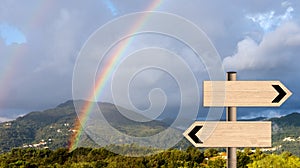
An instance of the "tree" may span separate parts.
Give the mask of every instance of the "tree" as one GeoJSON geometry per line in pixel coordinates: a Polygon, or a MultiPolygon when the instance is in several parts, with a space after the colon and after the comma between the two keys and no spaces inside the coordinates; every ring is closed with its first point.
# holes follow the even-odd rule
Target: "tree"
{"type": "Polygon", "coordinates": [[[215,160],[209,160],[208,165],[210,168],[219,168],[226,167],[226,161],[224,159],[220,158],[216,158],[215,160]]]}
{"type": "Polygon", "coordinates": [[[205,150],[204,153],[204,157],[208,158],[213,157],[218,155],[218,150],[217,150],[213,148],[209,148],[205,150]]]}
{"type": "Polygon", "coordinates": [[[251,168],[269,167],[287,168],[293,168],[300,167],[300,158],[293,156],[289,156],[285,154],[287,153],[284,153],[280,155],[273,155],[275,154],[268,155],[260,160],[257,160],[252,163],[248,164],[248,167],[251,168]]]}
{"type": "Polygon", "coordinates": [[[251,159],[250,158],[247,154],[246,152],[242,152],[238,151],[237,154],[237,167],[242,168],[247,168],[247,164],[251,163],[251,159]]]}
{"type": "Polygon", "coordinates": [[[251,156],[252,152],[250,148],[246,147],[245,149],[244,147],[244,153],[249,156],[250,154],[251,156]]]}

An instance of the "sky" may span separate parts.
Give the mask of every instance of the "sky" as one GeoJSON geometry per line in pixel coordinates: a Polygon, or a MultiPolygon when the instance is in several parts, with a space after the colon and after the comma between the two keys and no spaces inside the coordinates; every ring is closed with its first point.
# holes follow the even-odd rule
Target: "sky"
{"type": "MultiPolygon", "coordinates": [[[[194,24],[204,32],[219,54],[225,71],[237,71],[239,80],[279,80],[294,94],[279,108],[239,108],[238,118],[260,117],[258,116],[276,117],[296,111],[300,112],[299,96],[300,68],[298,64],[300,60],[300,1],[292,1],[252,0],[254,1],[220,0],[206,1],[192,0],[139,1],[129,0],[125,1],[109,0],[75,1],[39,0],[29,0],[25,2],[14,0],[3,0],[0,5],[0,121],[12,119],[32,111],[43,110],[54,107],[74,97],[72,92],[74,69],[81,51],[92,34],[100,28],[121,17],[130,14],[149,10],[174,14],[185,19],[194,24]],[[155,2],[156,6],[151,8],[155,2]]],[[[182,82],[187,87],[192,87],[192,89],[181,89],[175,78],[161,70],[155,69],[149,69],[136,73],[129,88],[130,98],[136,108],[140,110],[146,110],[152,104],[156,109],[155,103],[167,100],[165,115],[174,115],[173,111],[179,110],[180,95],[186,93],[188,98],[187,106],[199,106],[199,113],[209,110],[202,107],[202,98],[201,89],[203,80],[209,80],[209,76],[205,65],[190,48],[177,39],[163,34],[143,33],[131,37],[131,43],[126,46],[126,50],[122,54],[122,58],[126,58],[146,48],[157,47],[163,48],[171,52],[159,57],[150,55],[144,59],[148,62],[154,61],[167,63],[174,63],[171,68],[177,67],[176,60],[174,54],[189,66],[196,80],[197,87],[188,85],[190,81],[182,82]],[[196,87],[200,88],[199,100],[193,96],[196,87]],[[159,97],[152,102],[147,99],[150,93],[159,97]],[[162,89],[151,92],[154,87],[162,89]],[[161,90],[165,92],[161,96],[161,90]]],[[[115,84],[109,76],[102,94],[98,97],[99,101],[113,102],[113,97],[110,89],[112,85],[123,89],[122,77],[132,68],[138,67],[141,63],[139,59],[135,59],[124,68],[120,75],[121,79],[115,84]]],[[[104,57],[108,60],[114,51],[123,43],[112,44],[111,50],[104,57]]],[[[112,37],[116,34],[113,27],[110,33],[112,37]]],[[[178,68],[176,72],[185,72],[184,69],[178,68]]],[[[188,79],[184,73],[177,73],[185,77],[181,79],[188,79]]],[[[119,102],[122,106],[125,101],[124,97],[119,102]]],[[[169,29],[181,29],[179,25],[169,29]]],[[[100,64],[98,71],[106,65],[100,64]]],[[[115,69],[120,66],[122,62],[118,62],[115,69]]],[[[144,24],[151,23],[145,19],[144,24]]],[[[125,29],[131,25],[124,25],[125,29]]],[[[204,113],[197,116],[204,117],[204,113]]],[[[102,47],[101,42],[97,46],[102,47]]],[[[81,71],[89,71],[88,68],[81,71]]]]}

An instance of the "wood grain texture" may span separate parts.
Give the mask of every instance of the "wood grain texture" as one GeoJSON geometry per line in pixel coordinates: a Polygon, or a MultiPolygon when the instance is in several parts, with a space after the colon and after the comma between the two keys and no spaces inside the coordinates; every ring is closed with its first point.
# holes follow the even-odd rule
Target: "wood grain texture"
{"type": "Polygon", "coordinates": [[[182,134],[196,147],[271,147],[271,122],[265,121],[267,122],[240,122],[242,121],[234,122],[202,122],[196,121],[182,134]],[[195,135],[204,143],[195,143],[188,135],[191,130],[197,125],[204,126],[195,135]]]}
{"type": "Polygon", "coordinates": [[[254,107],[252,106],[261,107],[265,107],[269,106],[278,107],[289,98],[293,94],[279,81],[204,81],[203,86],[203,105],[206,107],[226,107],[230,106],[235,107],[254,107]],[[280,102],[276,103],[271,102],[278,96],[278,92],[274,88],[272,85],[279,85],[287,94],[282,98],[280,102]]]}

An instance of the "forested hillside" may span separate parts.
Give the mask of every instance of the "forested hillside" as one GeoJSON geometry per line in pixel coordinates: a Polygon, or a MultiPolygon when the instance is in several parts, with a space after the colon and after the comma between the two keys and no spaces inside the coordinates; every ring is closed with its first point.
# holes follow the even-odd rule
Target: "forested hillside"
{"type": "MultiPolygon", "coordinates": [[[[0,123],[0,151],[5,152],[9,151],[13,148],[36,148],[40,149],[47,148],[54,150],[60,148],[67,148],[71,137],[78,130],[74,130],[74,124],[77,118],[73,103],[73,101],[68,101],[54,108],[40,112],[32,112],[22,117],[20,117],[13,121],[2,123],[0,123]]],[[[262,150],[272,153],[280,154],[285,151],[288,151],[295,155],[300,156],[300,113],[293,113],[279,118],[273,118],[269,120],[272,121],[272,140],[273,144],[271,149],[262,150]]],[[[143,125],[129,122],[129,120],[121,115],[113,104],[105,103],[100,103],[102,110],[106,117],[110,119],[110,124],[120,131],[130,135],[137,136],[153,135],[169,126],[161,121],[154,121],[144,124],[143,125]]],[[[87,135],[83,133],[81,142],[81,146],[90,147],[100,147],[90,139],[87,135]]],[[[184,137],[181,142],[179,142],[176,148],[181,149],[186,149],[190,144],[184,137]]]]}
{"type": "MultiPolygon", "coordinates": [[[[29,167],[33,168],[37,167],[41,168],[45,167],[50,168],[54,167],[65,168],[95,168],[106,167],[110,168],[114,167],[127,168],[144,168],[167,167],[171,168],[180,167],[196,168],[203,167],[220,168],[226,166],[226,160],[223,153],[215,149],[211,148],[207,149],[202,153],[198,148],[190,147],[186,150],[170,149],[153,155],[141,157],[128,157],[115,154],[103,148],[78,148],[70,153],[67,149],[61,148],[53,151],[48,149],[35,149],[31,148],[23,149],[14,149],[9,152],[0,155],[0,167],[4,168],[17,167],[29,167]]],[[[261,168],[268,167],[293,168],[300,167],[300,158],[292,155],[288,152],[285,152],[279,155],[262,153],[259,149],[254,152],[247,150],[237,153],[237,167],[261,168]]],[[[129,146],[128,146],[123,148],[126,150],[135,150],[129,146]]]]}
{"type": "MultiPolygon", "coordinates": [[[[42,112],[32,112],[22,117],[20,117],[13,121],[2,123],[0,123],[0,152],[4,152],[16,147],[22,147],[27,148],[27,147],[55,149],[63,147],[67,148],[71,137],[78,131],[74,125],[77,119],[77,115],[72,101],[68,101],[52,109],[46,110],[42,112]]],[[[153,121],[145,123],[133,123],[128,119],[120,114],[115,105],[108,103],[100,103],[103,113],[109,120],[110,124],[120,131],[133,136],[141,136],[152,135],[168,127],[165,123],[158,121],[153,121]]],[[[99,146],[95,143],[84,132],[81,136],[81,146],[97,147],[99,146]]]]}
{"type": "Polygon", "coordinates": [[[284,151],[288,151],[298,156],[300,156],[300,113],[294,113],[278,118],[274,118],[270,119],[272,122],[272,136],[273,146],[274,148],[278,148],[279,149],[274,152],[279,153],[280,153],[284,151]]]}

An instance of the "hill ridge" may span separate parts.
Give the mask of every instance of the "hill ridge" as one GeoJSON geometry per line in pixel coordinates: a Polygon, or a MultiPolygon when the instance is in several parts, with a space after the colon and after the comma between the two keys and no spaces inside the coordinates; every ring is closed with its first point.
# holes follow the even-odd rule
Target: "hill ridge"
{"type": "MultiPolygon", "coordinates": [[[[0,152],[8,151],[14,147],[22,147],[27,145],[39,144],[42,140],[47,141],[47,144],[40,147],[48,147],[51,149],[56,149],[62,147],[68,147],[70,137],[75,133],[74,126],[77,116],[74,105],[74,100],[73,100],[69,100],[60,104],[53,108],[42,111],[34,111],[16,119],[16,120],[0,123],[0,152]]],[[[105,102],[98,102],[102,111],[110,124],[120,131],[130,135],[139,136],[151,135],[166,129],[169,125],[162,120],[147,122],[148,123],[130,122],[130,120],[122,115],[118,110],[117,106],[111,103],[105,102]]],[[[273,146],[283,145],[282,150],[290,150],[294,153],[300,155],[300,151],[296,150],[292,142],[286,143],[282,140],[287,137],[300,137],[300,113],[294,112],[278,118],[272,118],[267,120],[272,121],[273,130],[272,132],[273,146]]],[[[85,133],[82,136],[82,146],[98,147],[85,133]]],[[[183,138],[183,142],[180,142],[181,147],[186,147],[191,144],[183,138]]],[[[265,120],[265,118],[256,118],[255,121],[265,120]]],[[[81,103],[87,103],[81,100],[75,100],[81,103]]]]}

